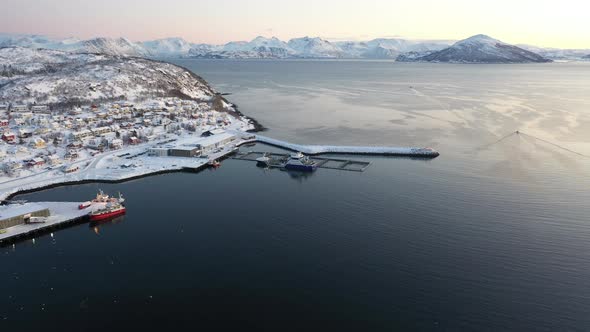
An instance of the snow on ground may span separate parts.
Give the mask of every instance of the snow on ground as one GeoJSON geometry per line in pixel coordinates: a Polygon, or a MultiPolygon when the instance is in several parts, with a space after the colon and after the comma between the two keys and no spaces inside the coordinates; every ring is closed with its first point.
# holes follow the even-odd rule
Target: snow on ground
{"type": "Polygon", "coordinates": [[[21,214],[17,211],[30,208],[32,209],[47,208],[50,210],[50,216],[45,219],[45,222],[28,224],[22,224],[11,227],[5,229],[6,233],[0,234],[0,242],[16,235],[25,235],[45,228],[52,227],[61,223],[80,218],[86,215],[96,209],[103,207],[104,203],[96,203],[86,209],[80,210],[78,207],[81,202],[34,202],[36,203],[13,204],[2,206],[0,206],[0,216],[10,214],[13,212],[21,214]]]}

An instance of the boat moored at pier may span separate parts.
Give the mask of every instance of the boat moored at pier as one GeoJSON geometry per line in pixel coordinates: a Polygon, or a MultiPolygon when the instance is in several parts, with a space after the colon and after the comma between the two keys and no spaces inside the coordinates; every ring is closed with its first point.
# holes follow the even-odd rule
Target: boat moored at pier
{"type": "Polygon", "coordinates": [[[90,212],[89,217],[90,221],[99,221],[108,219],[125,214],[127,209],[122,205],[118,203],[107,203],[106,207],[90,212]]]}
{"type": "Polygon", "coordinates": [[[311,160],[309,157],[304,155],[300,152],[296,152],[291,154],[284,167],[285,169],[292,170],[304,171],[309,172],[315,171],[317,169],[317,165],[315,161],[311,160]]]}

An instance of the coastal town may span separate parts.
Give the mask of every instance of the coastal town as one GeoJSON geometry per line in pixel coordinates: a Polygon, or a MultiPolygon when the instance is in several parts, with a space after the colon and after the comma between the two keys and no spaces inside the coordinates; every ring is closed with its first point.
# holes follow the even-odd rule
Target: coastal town
{"type": "MultiPolygon", "coordinates": [[[[152,166],[161,168],[161,163],[133,157],[202,157],[221,152],[228,144],[236,140],[236,136],[225,131],[245,131],[253,129],[252,123],[244,117],[226,112],[214,110],[212,103],[174,98],[158,98],[139,103],[117,102],[71,108],[70,110],[54,110],[46,105],[0,104],[0,125],[2,130],[0,145],[0,198],[5,199],[10,193],[34,188],[34,183],[59,178],[61,182],[85,180],[79,176],[83,172],[87,180],[94,177],[86,171],[101,169],[100,161],[108,157],[108,161],[103,167],[116,177],[116,168],[127,173],[141,165],[145,168],[152,166]]],[[[222,101],[222,107],[229,106],[222,101]]]]}
{"type": "Polygon", "coordinates": [[[235,151],[240,143],[252,138],[246,131],[254,129],[252,121],[234,111],[232,107],[220,98],[207,102],[168,97],[151,99],[140,103],[114,102],[72,108],[68,110],[54,109],[48,105],[0,103],[0,125],[2,131],[0,145],[0,199],[9,204],[0,207],[0,242],[13,237],[18,237],[76,220],[82,217],[114,210],[100,202],[87,205],[77,202],[66,204],[47,202],[31,203],[6,200],[13,194],[59,184],[96,180],[101,181],[118,181],[161,172],[189,169],[196,170],[216,164],[218,159],[235,151]]]}

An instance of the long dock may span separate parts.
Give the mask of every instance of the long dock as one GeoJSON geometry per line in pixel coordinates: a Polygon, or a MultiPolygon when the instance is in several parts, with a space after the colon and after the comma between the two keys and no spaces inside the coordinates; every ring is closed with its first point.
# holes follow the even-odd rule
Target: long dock
{"type": "MultiPolygon", "coordinates": [[[[331,169],[349,171],[363,172],[370,166],[371,162],[365,161],[359,161],[346,159],[311,157],[310,159],[315,162],[318,168],[331,169]]],[[[238,160],[256,161],[256,159],[265,156],[278,161],[275,165],[271,164],[270,167],[275,167],[280,168],[288,160],[289,154],[248,151],[249,152],[238,152],[231,158],[238,160]]]]}
{"type": "Polygon", "coordinates": [[[34,234],[46,232],[64,225],[81,221],[92,211],[97,208],[104,207],[104,203],[95,203],[91,206],[83,210],[77,209],[80,203],[76,202],[37,202],[33,203],[21,203],[4,205],[0,206],[0,217],[10,215],[17,209],[25,209],[29,206],[41,207],[49,209],[50,215],[45,218],[43,222],[35,223],[26,223],[13,226],[4,229],[5,233],[0,233],[0,246],[4,246],[19,239],[28,237],[34,234]]]}
{"type": "Polygon", "coordinates": [[[293,151],[301,152],[308,155],[331,154],[350,154],[373,155],[399,156],[423,158],[434,158],[439,156],[439,152],[431,148],[399,147],[371,146],[342,146],[320,145],[305,145],[292,143],[276,139],[261,135],[254,135],[254,138],[243,141],[242,144],[259,142],[293,151]]]}

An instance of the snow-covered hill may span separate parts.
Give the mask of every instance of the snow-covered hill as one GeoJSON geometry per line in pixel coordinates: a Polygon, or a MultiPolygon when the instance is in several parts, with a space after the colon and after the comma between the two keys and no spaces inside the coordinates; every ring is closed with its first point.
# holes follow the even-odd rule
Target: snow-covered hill
{"type": "Polygon", "coordinates": [[[80,53],[98,53],[125,56],[147,56],[151,54],[141,45],[133,42],[125,38],[97,38],[86,40],[80,40],[75,38],[61,39],[55,39],[43,36],[33,35],[0,35],[0,47],[23,47],[37,49],[44,49],[57,50],[80,53]]]}
{"type": "Polygon", "coordinates": [[[184,98],[209,100],[215,93],[204,80],[183,68],[167,63],[138,58],[133,58],[101,54],[81,54],[52,50],[11,47],[0,49],[0,102],[56,104],[82,104],[110,100],[125,100],[129,101],[140,100],[152,97],[174,96],[184,98]]]}
{"type": "Polygon", "coordinates": [[[78,47],[74,51],[78,52],[97,53],[122,56],[146,56],[150,54],[140,45],[132,42],[125,38],[119,38],[115,39],[107,38],[96,38],[80,42],[78,47]]]}
{"type": "MultiPolygon", "coordinates": [[[[517,63],[540,62],[549,62],[551,61],[533,52],[497,40],[485,35],[476,35],[460,41],[447,48],[429,54],[415,59],[412,61],[441,62],[472,63],[517,63]]],[[[403,57],[398,60],[406,60],[403,57]]]]}

